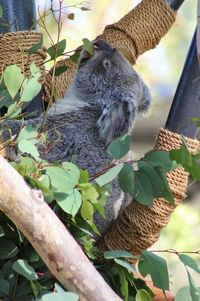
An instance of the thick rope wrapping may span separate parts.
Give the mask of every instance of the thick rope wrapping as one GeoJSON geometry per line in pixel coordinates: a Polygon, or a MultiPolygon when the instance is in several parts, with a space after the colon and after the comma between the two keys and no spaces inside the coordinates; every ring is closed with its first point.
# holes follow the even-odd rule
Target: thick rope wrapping
{"type": "Polygon", "coordinates": [[[42,85],[45,80],[45,72],[44,61],[46,58],[46,50],[43,46],[34,53],[29,55],[29,49],[40,41],[41,37],[41,33],[34,31],[21,31],[15,32],[4,33],[0,35],[0,75],[4,70],[9,65],[15,64],[22,69],[22,70],[26,75],[30,75],[29,66],[33,61],[39,67],[41,72],[41,76],[39,80],[42,85]]]}
{"type": "MultiPolygon", "coordinates": [[[[110,228],[100,242],[99,247],[101,251],[108,250],[121,249],[126,250],[135,254],[140,254],[141,250],[145,250],[155,243],[159,238],[161,229],[169,223],[169,219],[176,206],[185,198],[187,188],[188,174],[181,166],[167,174],[168,183],[173,193],[175,202],[175,206],[171,205],[163,198],[155,199],[151,208],[140,204],[136,201],[132,201],[130,205],[121,212],[110,228]]],[[[168,151],[180,148],[181,142],[181,136],[175,133],[173,133],[165,129],[160,129],[156,141],[154,149],[157,150],[163,150],[168,151]]],[[[188,138],[185,138],[189,150],[192,154],[196,153],[199,147],[199,141],[188,138]]]]}
{"type": "MultiPolygon", "coordinates": [[[[155,47],[171,27],[175,20],[175,12],[171,9],[166,0],[144,0],[139,4],[124,17],[116,23],[107,26],[102,34],[97,37],[106,41],[116,48],[124,49],[127,54],[128,52],[128,58],[132,64],[134,64],[138,56],[148,50],[155,47]]],[[[45,93],[46,93],[45,97],[48,102],[51,98],[51,92],[52,84],[56,94],[55,98],[62,98],[73,79],[76,69],[76,64],[67,59],[57,63],[57,66],[64,65],[68,66],[71,68],[52,80],[51,72],[46,77],[45,93]]]]}

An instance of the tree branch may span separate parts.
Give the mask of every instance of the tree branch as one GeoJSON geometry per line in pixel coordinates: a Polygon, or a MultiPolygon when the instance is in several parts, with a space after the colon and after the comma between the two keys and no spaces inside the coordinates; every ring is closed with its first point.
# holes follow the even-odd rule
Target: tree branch
{"type": "Polygon", "coordinates": [[[27,238],[38,253],[54,276],[59,280],[66,289],[77,293],[82,301],[118,301],[122,301],[107,284],[88,259],[79,246],[58,218],[53,212],[43,199],[43,194],[39,191],[30,189],[23,179],[11,166],[4,158],[0,157],[0,208],[12,221],[27,238]]]}

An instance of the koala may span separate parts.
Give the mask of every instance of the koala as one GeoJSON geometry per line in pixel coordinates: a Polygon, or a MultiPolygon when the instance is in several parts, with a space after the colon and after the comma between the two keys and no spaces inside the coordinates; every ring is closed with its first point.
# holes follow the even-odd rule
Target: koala
{"type": "MultiPolygon", "coordinates": [[[[49,162],[59,162],[69,161],[76,157],[75,162],[79,167],[87,170],[92,179],[107,166],[111,163],[112,159],[107,152],[108,143],[121,136],[131,131],[135,122],[138,113],[147,111],[150,105],[151,101],[149,90],[140,77],[134,70],[131,65],[121,53],[107,43],[101,40],[97,40],[93,42],[94,54],[90,55],[85,49],[81,51],[76,74],[72,83],[65,95],[64,99],[60,99],[49,109],[45,127],[47,142],[49,148],[49,152],[41,152],[41,157],[49,162]]],[[[130,196],[121,191],[118,181],[114,180],[112,183],[112,190],[104,207],[106,218],[101,217],[98,213],[95,212],[94,221],[101,234],[103,235],[122,209],[128,205],[132,200],[130,196]]],[[[34,120],[29,120],[25,122],[34,125],[38,125],[42,124],[43,116],[34,120]]],[[[15,132],[17,127],[20,129],[20,125],[15,122],[9,125],[15,132]]]]}
{"type": "MultiPolygon", "coordinates": [[[[102,40],[96,40],[93,43],[94,52],[92,56],[84,49],[81,51],[76,74],[72,83],[65,95],[63,99],[58,99],[48,112],[47,131],[49,127],[49,141],[53,141],[56,139],[53,132],[54,127],[59,130],[62,137],[61,142],[57,143],[45,159],[50,161],[61,160],[70,160],[75,154],[76,158],[76,164],[83,168],[88,170],[91,176],[95,175],[108,165],[112,159],[107,153],[107,147],[110,142],[119,137],[132,131],[138,113],[148,112],[151,101],[150,93],[147,87],[128,61],[118,50],[102,40]]],[[[117,179],[112,184],[112,191],[105,206],[106,220],[97,213],[94,215],[94,221],[98,228],[101,234],[104,234],[110,225],[117,216],[120,210],[128,205],[131,201],[131,197],[121,191],[117,179]]]]}
{"type": "Polygon", "coordinates": [[[99,136],[108,144],[113,140],[131,131],[138,113],[146,112],[150,106],[151,98],[149,91],[147,87],[128,61],[118,50],[102,40],[98,40],[93,42],[94,54],[89,54],[84,48],[79,57],[78,68],[74,80],[65,95],[64,99],[59,99],[54,106],[50,109],[49,114],[62,113],[69,111],[74,111],[87,106],[89,111],[92,106],[98,108],[101,113],[96,124],[98,128],[99,136]]]}

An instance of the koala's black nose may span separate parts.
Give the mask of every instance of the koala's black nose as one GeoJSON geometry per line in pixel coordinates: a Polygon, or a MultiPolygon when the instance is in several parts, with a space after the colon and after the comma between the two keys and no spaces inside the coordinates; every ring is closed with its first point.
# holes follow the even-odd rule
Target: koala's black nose
{"type": "Polygon", "coordinates": [[[101,50],[111,53],[113,51],[113,47],[109,45],[109,44],[102,40],[97,40],[95,41],[94,41],[93,45],[95,50],[101,50]]]}

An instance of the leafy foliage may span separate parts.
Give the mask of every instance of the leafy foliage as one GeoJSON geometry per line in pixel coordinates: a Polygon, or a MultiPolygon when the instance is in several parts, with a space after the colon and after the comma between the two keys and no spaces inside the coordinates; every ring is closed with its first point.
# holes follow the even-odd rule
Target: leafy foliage
{"type": "MultiPolygon", "coordinates": [[[[10,162],[13,166],[24,178],[31,187],[41,190],[46,201],[70,231],[90,259],[108,283],[124,301],[151,301],[153,295],[151,291],[143,280],[135,278],[135,266],[131,265],[130,260],[139,260],[138,269],[143,276],[150,275],[155,286],[164,290],[169,289],[169,278],[166,260],[151,252],[143,251],[140,257],[125,251],[119,250],[104,252],[104,262],[100,258],[94,242],[94,232],[97,236],[99,232],[93,220],[93,216],[97,211],[105,218],[104,206],[109,196],[111,188],[110,182],[118,180],[121,188],[124,192],[130,194],[133,199],[146,206],[152,206],[153,199],[163,197],[173,206],[174,199],[166,178],[167,173],[181,165],[190,173],[195,180],[200,181],[200,170],[198,162],[200,155],[191,155],[183,138],[181,148],[170,152],[160,151],[150,151],[142,158],[136,162],[127,160],[123,163],[117,161],[125,156],[131,150],[131,139],[129,135],[122,136],[111,143],[108,147],[107,152],[114,161],[97,175],[91,178],[87,171],[81,169],[72,162],[55,163],[51,164],[42,159],[37,146],[46,144],[46,133],[39,131],[38,126],[23,125],[18,136],[12,137],[10,145],[15,146],[19,156],[15,162],[10,162]]],[[[35,300],[40,301],[63,300],[78,301],[78,295],[66,291],[57,283],[36,252],[15,226],[0,212],[0,297],[4,301],[14,300],[18,301],[35,300]]],[[[30,66],[29,75],[25,75],[19,67],[15,65],[7,66],[0,80],[0,108],[6,107],[7,111],[1,120],[8,119],[24,119],[24,109],[41,90],[41,85],[38,80],[41,75],[40,70],[33,62],[30,66]]],[[[200,269],[196,261],[186,254],[179,254],[180,261],[184,264],[188,277],[189,287],[178,292],[176,301],[184,301],[186,290],[187,300],[200,301],[199,292],[189,271],[191,269],[200,274],[200,269]]],[[[59,57],[65,54],[66,40],[60,40],[47,49],[50,59],[54,61],[59,57]]],[[[40,40],[29,49],[29,55],[36,53],[42,47],[43,41],[42,35],[40,40]]],[[[83,47],[89,54],[93,55],[93,44],[87,39],[83,39],[83,47]]],[[[54,76],[58,76],[70,68],[66,66],[55,67],[54,76]]],[[[77,62],[79,55],[76,51],[70,58],[72,62],[77,62]]],[[[74,13],[66,14],[69,20],[74,20],[74,13]]],[[[4,15],[0,5],[0,19],[4,15]]],[[[85,7],[79,8],[84,11],[89,9],[85,7]]]]}

